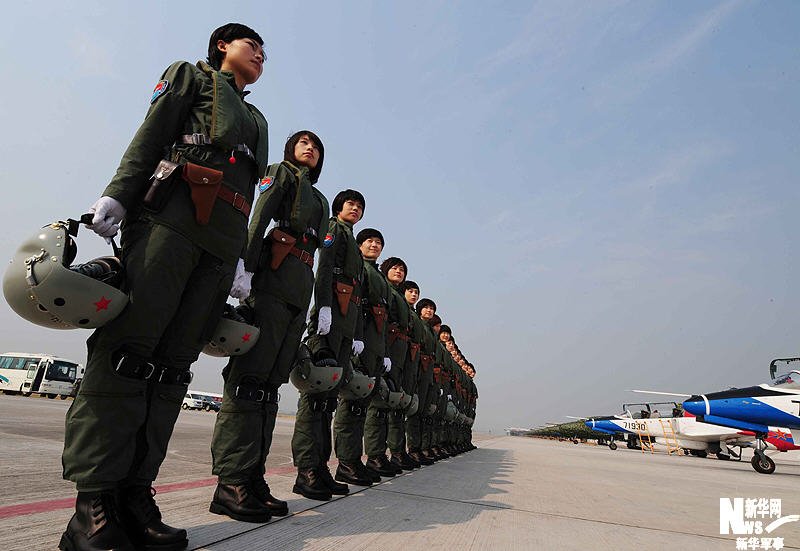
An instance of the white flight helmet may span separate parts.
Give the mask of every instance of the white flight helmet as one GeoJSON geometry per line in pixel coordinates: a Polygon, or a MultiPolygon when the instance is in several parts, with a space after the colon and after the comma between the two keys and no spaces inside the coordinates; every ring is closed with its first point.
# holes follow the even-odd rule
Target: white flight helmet
{"type": "MultiPolygon", "coordinates": [[[[112,240],[114,256],[101,257],[82,264],[70,266],[77,254],[77,245],[74,239],[78,234],[79,221],[69,219],[49,224],[24,241],[15,253],[3,277],[3,291],[6,301],[17,314],[34,324],[54,329],[97,328],[117,317],[129,301],[127,294],[119,289],[123,281],[123,269],[118,248],[112,240]]],[[[81,222],[90,223],[89,215],[83,215],[81,222]]]]}

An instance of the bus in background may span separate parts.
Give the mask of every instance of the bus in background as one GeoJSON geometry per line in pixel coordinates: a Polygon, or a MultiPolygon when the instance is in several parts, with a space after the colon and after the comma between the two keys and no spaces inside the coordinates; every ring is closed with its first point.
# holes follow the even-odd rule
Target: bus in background
{"type": "Polygon", "coordinates": [[[63,399],[75,395],[79,382],[83,376],[84,369],[83,365],[66,359],[44,354],[10,352],[0,355],[0,390],[7,394],[13,394],[20,393],[26,396],[37,393],[52,399],[59,395],[63,399]]]}

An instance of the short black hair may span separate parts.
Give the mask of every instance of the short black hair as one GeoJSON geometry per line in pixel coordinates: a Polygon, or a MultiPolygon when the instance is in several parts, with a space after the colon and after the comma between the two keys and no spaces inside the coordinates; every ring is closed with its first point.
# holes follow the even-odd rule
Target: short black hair
{"type": "Polygon", "coordinates": [[[411,280],[406,280],[401,284],[400,289],[404,294],[406,290],[411,289],[416,289],[418,292],[420,289],[417,283],[411,280]]]}
{"type": "MultiPolygon", "coordinates": [[[[444,333],[448,333],[452,335],[452,331],[450,327],[447,325],[443,324],[441,328],[441,332],[444,333]]],[[[455,345],[455,341],[453,341],[454,343],[455,345]]]]}
{"type": "Polygon", "coordinates": [[[322,169],[324,157],[324,145],[318,136],[310,130],[302,130],[291,135],[287,140],[284,150],[284,160],[294,163],[298,163],[294,153],[295,147],[301,138],[306,135],[316,144],[319,149],[320,156],[317,165],[313,169],[309,169],[309,176],[312,184],[317,182],[322,169]]]}
{"type": "Polygon", "coordinates": [[[356,241],[359,246],[368,239],[373,238],[377,238],[381,240],[382,246],[385,246],[385,242],[382,234],[379,230],[372,228],[365,228],[358,233],[356,237],[356,241]]]}
{"type": "Polygon", "coordinates": [[[386,277],[390,269],[397,265],[402,265],[407,276],[408,270],[407,264],[403,260],[398,257],[389,257],[380,265],[379,269],[386,277]]]}
{"type": "Polygon", "coordinates": [[[428,298],[423,298],[416,303],[415,307],[417,314],[420,314],[422,309],[428,306],[432,307],[435,313],[437,308],[435,302],[428,298]]]}
{"type": "MultiPolygon", "coordinates": [[[[442,320],[441,319],[437,314],[434,314],[430,320],[429,319],[429,324],[432,326],[439,325],[441,326],[442,320]]],[[[440,331],[441,333],[441,328],[440,326],[440,331]]]]}
{"type": "Polygon", "coordinates": [[[338,215],[343,208],[345,202],[350,201],[354,201],[360,203],[362,208],[362,218],[365,210],[365,200],[363,195],[358,191],[350,189],[346,189],[338,193],[334,199],[332,205],[332,211],[334,216],[338,215]]]}
{"type": "Polygon", "coordinates": [[[217,43],[220,39],[227,43],[239,39],[249,38],[254,40],[263,47],[263,41],[259,34],[251,28],[239,23],[229,23],[216,29],[211,35],[209,41],[207,62],[216,70],[220,70],[225,54],[217,48],[217,43]]]}

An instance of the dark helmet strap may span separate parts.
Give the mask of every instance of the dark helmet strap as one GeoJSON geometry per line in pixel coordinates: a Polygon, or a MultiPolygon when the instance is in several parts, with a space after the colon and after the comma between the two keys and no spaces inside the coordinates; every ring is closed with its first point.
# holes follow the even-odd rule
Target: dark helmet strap
{"type": "MultiPolygon", "coordinates": [[[[67,229],[68,233],[74,237],[77,237],[80,224],[91,225],[94,214],[90,213],[87,213],[80,216],[79,220],[67,219],[68,227],[67,229]]],[[[121,249],[116,243],[115,239],[112,237],[110,240],[114,254],[117,258],[121,259],[121,249]]]]}

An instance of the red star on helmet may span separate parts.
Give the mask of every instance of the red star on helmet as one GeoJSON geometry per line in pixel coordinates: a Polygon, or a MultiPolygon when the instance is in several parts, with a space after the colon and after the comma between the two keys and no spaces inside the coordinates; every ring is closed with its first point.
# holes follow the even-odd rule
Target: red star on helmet
{"type": "Polygon", "coordinates": [[[102,296],[100,300],[93,303],[96,307],[96,312],[98,312],[102,310],[107,310],[109,305],[111,301],[104,296],[102,296]]]}
{"type": "Polygon", "coordinates": [[[368,389],[372,389],[373,387],[373,383],[371,383],[368,385],[368,389]]]}
{"type": "Polygon", "coordinates": [[[332,376],[332,381],[334,382],[338,380],[339,376],[340,375],[336,372],[334,372],[332,376]]]}
{"type": "Polygon", "coordinates": [[[242,342],[247,342],[250,340],[251,334],[249,333],[245,333],[242,337],[242,342]]]}

